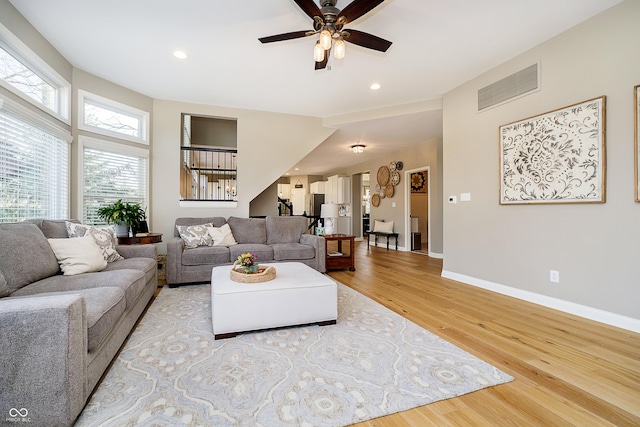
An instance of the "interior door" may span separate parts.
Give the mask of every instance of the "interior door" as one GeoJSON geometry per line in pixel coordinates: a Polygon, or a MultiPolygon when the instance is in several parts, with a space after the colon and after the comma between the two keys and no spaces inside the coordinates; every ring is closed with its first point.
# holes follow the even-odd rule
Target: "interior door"
{"type": "Polygon", "coordinates": [[[293,215],[303,215],[305,211],[305,195],[306,193],[304,189],[291,189],[291,201],[293,205],[293,215]]]}

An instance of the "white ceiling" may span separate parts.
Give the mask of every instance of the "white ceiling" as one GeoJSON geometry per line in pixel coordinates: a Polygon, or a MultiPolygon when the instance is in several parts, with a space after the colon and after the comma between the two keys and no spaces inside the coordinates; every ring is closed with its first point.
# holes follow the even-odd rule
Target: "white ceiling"
{"type": "MultiPolygon", "coordinates": [[[[438,99],[448,91],[497,65],[620,2],[615,0],[388,0],[347,27],[374,34],[394,43],[384,54],[347,43],[346,58],[331,61],[327,70],[315,71],[312,55],[315,37],[265,44],[258,42],[259,37],[313,28],[311,21],[292,0],[121,0],[99,1],[75,0],[9,0],[22,14],[73,66],[153,98],[315,116],[324,118],[367,110],[438,99]],[[178,48],[190,55],[186,60],[178,60],[171,54],[178,48]],[[383,86],[377,92],[368,88],[375,81],[383,86]]],[[[415,144],[441,132],[441,122],[432,120],[432,112],[385,119],[377,125],[370,121],[346,124],[307,158],[298,164],[296,174],[319,174],[355,162],[352,153],[338,158],[337,153],[360,140],[368,146],[365,155],[379,155],[398,148],[398,141],[415,144]]],[[[338,0],[337,8],[344,9],[350,0],[338,0]]]]}

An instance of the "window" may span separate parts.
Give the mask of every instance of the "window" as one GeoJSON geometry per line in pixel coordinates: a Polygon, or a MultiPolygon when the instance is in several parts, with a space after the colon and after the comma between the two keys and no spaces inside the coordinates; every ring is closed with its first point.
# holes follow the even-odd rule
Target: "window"
{"type": "Polygon", "coordinates": [[[80,90],[79,93],[79,128],[87,131],[140,143],[148,144],[149,113],[109,99],[80,90]]]}
{"type": "Polygon", "coordinates": [[[148,205],[148,150],[126,146],[121,144],[84,137],[80,137],[81,151],[81,186],[82,190],[81,201],[83,223],[97,225],[105,223],[97,215],[98,209],[121,199],[129,202],[138,203],[145,209],[148,205]]]}
{"type": "Polygon", "coordinates": [[[36,55],[22,42],[5,28],[0,25],[0,85],[26,100],[31,104],[49,113],[68,124],[70,104],[70,84],[36,55]]]}
{"type": "Polygon", "coordinates": [[[17,222],[33,218],[63,219],[69,217],[69,147],[70,135],[66,130],[56,128],[23,110],[19,105],[0,98],[0,222],[17,222]]]}

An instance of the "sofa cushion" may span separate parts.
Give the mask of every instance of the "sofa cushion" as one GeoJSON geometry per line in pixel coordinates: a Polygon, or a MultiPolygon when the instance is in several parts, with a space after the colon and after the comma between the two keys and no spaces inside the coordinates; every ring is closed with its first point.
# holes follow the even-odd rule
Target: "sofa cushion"
{"type": "Polygon", "coordinates": [[[201,247],[190,249],[185,249],[182,254],[182,259],[181,261],[182,265],[187,265],[191,266],[202,265],[227,264],[230,262],[230,251],[228,247],[222,246],[212,246],[208,247],[201,247]]]}
{"type": "Polygon", "coordinates": [[[211,222],[206,224],[202,224],[187,226],[175,225],[178,231],[180,236],[184,242],[186,248],[195,248],[199,246],[210,246],[213,244],[213,240],[211,236],[208,232],[208,227],[212,226],[211,222]]]}
{"type": "Polygon", "coordinates": [[[105,271],[94,273],[88,273],[72,276],[66,276],[58,275],[46,278],[23,287],[10,296],[16,296],[35,295],[50,292],[81,291],[85,289],[89,289],[110,287],[119,288],[124,291],[127,309],[134,306],[139,296],[143,292],[146,282],[143,272],[135,270],[125,269],[126,270],[105,271]]]}
{"type": "Polygon", "coordinates": [[[63,272],[64,276],[69,276],[89,272],[94,272],[103,270],[107,265],[106,261],[103,257],[99,247],[91,236],[72,239],[67,238],[47,239],[52,248],[63,272]]]}
{"type": "Polygon", "coordinates": [[[98,227],[75,223],[70,221],[65,221],[66,228],[69,238],[82,237],[86,235],[90,235],[98,246],[104,258],[108,262],[113,262],[124,258],[116,251],[116,243],[115,226],[98,227]]]}
{"type": "Polygon", "coordinates": [[[108,264],[104,271],[112,271],[128,269],[140,271],[144,274],[145,283],[151,281],[156,273],[158,267],[157,260],[150,258],[134,257],[136,258],[127,258],[108,264]]]}
{"type": "Polygon", "coordinates": [[[6,223],[0,225],[0,269],[5,279],[8,289],[12,293],[30,283],[55,275],[60,271],[56,257],[42,231],[34,223],[6,223]]]}
{"type": "Polygon", "coordinates": [[[311,246],[298,243],[279,243],[271,245],[273,252],[273,257],[275,261],[296,260],[313,259],[316,254],[315,248],[311,246]]]}
{"type": "Polygon", "coordinates": [[[80,223],[79,221],[74,219],[64,220],[32,219],[23,221],[26,223],[32,223],[37,225],[42,231],[46,238],[63,238],[68,237],[66,226],[66,222],[69,221],[75,223],[80,223]]]}
{"type": "Polygon", "coordinates": [[[286,216],[268,216],[266,220],[267,244],[286,243],[300,243],[300,236],[307,231],[308,220],[304,217],[286,216]]]}
{"type": "Polygon", "coordinates": [[[271,246],[262,244],[253,244],[249,243],[247,244],[240,244],[229,247],[230,253],[230,258],[231,262],[236,261],[239,256],[246,253],[250,253],[256,255],[258,263],[273,261],[273,249],[271,246]]]}
{"type": "MultiPolygon", "coordinates": [[[[178,226],[188,226],[205,224],[210,223],[214,227],[220,227],[226,223],[226,219],[223,217],[208,217],[198,218],[186,217],[176,218],[175,225],[178,226]]],[[[174,228],[174,237],[180,237],[180,235],[177,229],[178,228],[174,228]]]]}
{"type": "Polygon", "coordinates": [[[209,233],[213,240],[213,246],[230,246],[234,245],[238,243],[235,239],[231,230],[228,224],[224,224],[223,226],[219,227],[206,227],[209,233]]]}
{"type": "Polygon", "coordinates": [[[266,227],[266,220],[261,218],[247,218],[229,217],[227,221],[236,240],[240,244],[247,244],[252,243],[263,244],[267,244],[266,227]]]}

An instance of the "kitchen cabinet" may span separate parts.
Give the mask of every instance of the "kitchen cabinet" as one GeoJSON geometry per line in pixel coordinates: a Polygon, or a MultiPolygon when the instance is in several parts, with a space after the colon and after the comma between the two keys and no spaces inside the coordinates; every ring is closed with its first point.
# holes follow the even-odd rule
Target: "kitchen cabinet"
{"type": "Polygon", "coordinates": [[[287,199],[287,200],[291,198],[291,195],[290,184],[277,184],[277,188],[278,196],[279,197],[283,199],[287,199]]]}
{"type": "Polygon", "coordinates": [[[325,194],[325,187],[326,181],[318,181],[310,184],[310,193],[315,194],[325,194]]]}
{"type": "Polygon", "coordinates": [[[337,180],[337,204],[351,204],[351,177],[345,177],[339,176],[337,180]]]}
{"type": "Polygon", "coordinates": [[[351,177],[334,175],[329,177],[326,185],[325,186],[325,203],[350,204],[351,202],[351,177]]]}

